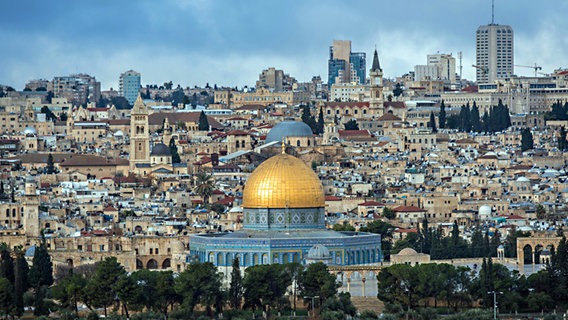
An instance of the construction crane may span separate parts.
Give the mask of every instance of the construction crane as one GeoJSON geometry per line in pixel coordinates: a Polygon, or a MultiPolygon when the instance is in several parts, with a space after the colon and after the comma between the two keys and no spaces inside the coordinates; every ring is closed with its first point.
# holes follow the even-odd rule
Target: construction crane
{"type": "Polygon", "coordinates": [[[483,74],[487,74],[489,70],[490,69],[486,66],[484,66],[472,65],[472,67],[476,68],[482,71],[483,74]]]}
{"type": "Polygon", "coordinates": [[[537,65],[535,62],[534,66],[519,65],[515,65],[513,66],[518,67],[529,68],[534,69],[535,76],[536,78],[538,74],[538,70],[542,70],[542,67],[537,65]]]}

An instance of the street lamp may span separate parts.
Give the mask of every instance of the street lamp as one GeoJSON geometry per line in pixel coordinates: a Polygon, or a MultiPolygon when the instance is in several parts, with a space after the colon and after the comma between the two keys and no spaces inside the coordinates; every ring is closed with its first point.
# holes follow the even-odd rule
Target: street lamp
{"type": "Polygon", "coordinates": [[[493,319],[497,319],[497,302],[496,298],[497,294],[503,294],[503,292],[501,292],[491,291],[487,293],[489,294],[493,294],[494,306],[494,314],[493,319]]]}
{"type": "MultiPolygon", "coordinates": [[[[315,319],[315,299],[319,299],[319,296],[304,296],[304,299],[311,299],[312,313],[312,315],[315,319]]],[[[309,309],[308,312],[309,314],[309,309]]]]}

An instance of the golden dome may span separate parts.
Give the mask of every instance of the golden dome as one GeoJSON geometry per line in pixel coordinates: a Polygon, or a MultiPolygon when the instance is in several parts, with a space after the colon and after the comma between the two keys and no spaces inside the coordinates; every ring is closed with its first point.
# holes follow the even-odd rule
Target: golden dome
{"type": "Polygon", "coordinates": [[[325,199],[322,184],[317,176],[304,162],[299,159],[287,154],[280,154],[270,158],[257,167],[249,177],[244,188],[243,199],[243,208],[313,208],[325,206],[325,199]]]}

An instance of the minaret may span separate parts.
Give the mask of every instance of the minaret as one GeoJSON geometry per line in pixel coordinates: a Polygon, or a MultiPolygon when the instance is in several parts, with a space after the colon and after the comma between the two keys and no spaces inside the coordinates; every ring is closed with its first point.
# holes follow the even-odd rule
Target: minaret
{"type": "Polygon", "coordinates": [[[130,153],[129,157],[130,165],[130,170],[134,171],[136,164],[146,163],[150,163],[150,145],[149,122],[149,112],[140,95],[139,94],[131,111],[130,126],[130,153]]]}
{"type": "Polygon", "coordinates": [[[383,87],[383,72],[380,66],[377,50],[375,48],[372,66],[369,73],[370,77],[370,114],[373,115],[382,116],[384,112],[383,87]]]}
{"type": "Polygon", "coordinates": [[[23,209],[22,216],[22,222],[26,236],[33,237],[39,237],[40,235],[39,207],[40,203],[40,198],[36,191],[36,183],[33,177],[27,177],[25,181],[24,189],[25,193],[21,200],[22,205],[23,209]]]}

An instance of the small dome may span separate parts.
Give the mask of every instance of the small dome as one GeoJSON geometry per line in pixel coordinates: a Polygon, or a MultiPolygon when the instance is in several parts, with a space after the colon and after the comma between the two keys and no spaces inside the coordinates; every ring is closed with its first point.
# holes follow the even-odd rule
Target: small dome
{"type": "Polygon", "coordinates": [[[416,255],[417,253],[414,249],[410,248],[405,248],[400,251],[398,255],[401,256],[399,255],[405,256],[416,255]]]}
{"type": "Polygon", "coordinates": [[[171,156],[171,152],[169,147],[163,143],[157,143],[152,149],[151,156],[171,156]]]}
{"type": "Polygon", "coordinates": [[[26,248],[25,255],[27,257],[33,257],[35,253],[36,247],[37,246],[34,245],[30,246],[27,250],[26,248]]]}
{"type": "Polygon", "coordinates": [[[484,216],[490,216],[492,211],[491,207],[488,205],[483,205],[479,207],[478,214],[484,216]]]}
{"type": "Polygon", "coordinates": [[[303,122],[295,121],[282,121],[274,126],[269,132],[266,138],[265,142],[268,143],[277,141],[278,142],[282,142],[283,137],[309,137],[313,136],[313,132],[309,126],[303,122]]]}
{"type": "Polygon", "coordinates": [[[522,176],[516,179],[518,180],[515,181],[520,182],[529,182],[531,181],[527,178],[522,176]]]}
{"type": "Polygon", "coordinates": [[[37,130],[35,128],[31,127],[26,127],[23,132],[25,134],[23,135],[29,136],[33,136],[37,135],[37,130]]]}
{"type": "Polygon", "coordinates": [[[316,244],[309,249],[307,258],[311,260],[323,260],[328,259],[330,258],[330,254],[328,249],[325,245],[316,244]]]}
{"type": "Polygon", "coordinates": [[[114,134],[114,136],[122,136],[120,137],[124,136],[124,134],[122,130],[117,130],[114,134]]]}

